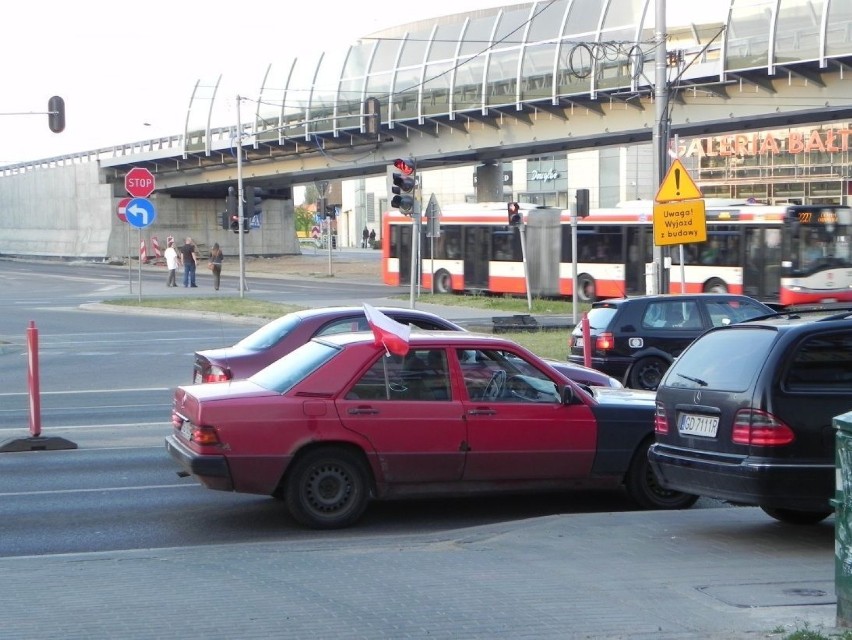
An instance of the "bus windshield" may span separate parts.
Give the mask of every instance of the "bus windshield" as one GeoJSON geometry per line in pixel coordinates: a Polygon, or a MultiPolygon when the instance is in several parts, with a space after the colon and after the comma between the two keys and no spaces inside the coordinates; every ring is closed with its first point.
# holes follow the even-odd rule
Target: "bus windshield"
{"type": "Polygon", "coordinates": [[[789,257],[791,274],[807,275],[821,270],[850,266],[852,257],[850,253],[850,233],[852,229],[852,209],[847,207],[818,205],[808,206],[788,206],[787,219],[790,229],[788,246],[785,255],[789,257]]]}

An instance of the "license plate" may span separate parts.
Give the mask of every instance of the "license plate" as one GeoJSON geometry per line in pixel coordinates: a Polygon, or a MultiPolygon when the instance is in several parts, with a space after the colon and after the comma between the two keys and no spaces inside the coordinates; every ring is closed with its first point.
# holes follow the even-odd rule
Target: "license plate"
{"type": "Polygon", "coordinates": [[[574,342],[574,346],[578,348],[582,348],[583,346],[583,338],[581,337],[577,337],[574,342]]]}
{"type": "Polygon", "coordinates": [[[181,426],[181,432],[182,436],[191,441],[192,437],[192,425],[188,422],[184,422],[181,426]]]}
{"type": "Polygon", "coordinates": [[[715,437],[718,429],[719,417],[704,416],[689,414],[681,414],[678,427],[680,435],[691,435],[707,437],[715,437]]]}

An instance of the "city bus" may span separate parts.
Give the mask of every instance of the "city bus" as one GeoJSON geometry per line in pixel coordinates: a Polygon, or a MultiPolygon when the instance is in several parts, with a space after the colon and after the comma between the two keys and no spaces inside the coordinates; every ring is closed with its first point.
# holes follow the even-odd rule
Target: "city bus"
{"type": "Polygon", "coordinates": [[[786,208],[785,225],[786,231],[782,237],[782,250],[783,258],[780,269],[780,302],[784,305],[852,301],[852,253],[850,249],[850,235],[852,231],[852,211],[849,207],[834,205],[791,205],[786,208]]]}
{"type": "MultiPolygon", "coordinates": [[[[668,292],[725,292],[745,294],[763,301],[790,304],[829,301],[852,301],[852,273],[848,268],[848,208],[822,205],[818,208],[781,205],[772,206],[706,199],[707,241],[663,248],[668,269],[668,292]],[[820,264],[805,261],[805,252],[814,233],[824,258],[820,264]]],[[[419,286],[437,293],[468,292],[523,295],[528,290],[537,297],[572,297],[574,292],[571,212],[521,203],[522,227],[510,226],[506,202],[446,206],[440,213],[440,232],[429,234],[427,224],[421,225],[419,286]]],[[[583,301],[648,293],[653,259],[653,202],[636,200],[613,208],[592,210],[589,216],[577,219],[577,297],[583,301]]],[[[393,211],[384,215],[382,270],[386,285],[411,284],[411,258],[412,218],[393,211]]]]}

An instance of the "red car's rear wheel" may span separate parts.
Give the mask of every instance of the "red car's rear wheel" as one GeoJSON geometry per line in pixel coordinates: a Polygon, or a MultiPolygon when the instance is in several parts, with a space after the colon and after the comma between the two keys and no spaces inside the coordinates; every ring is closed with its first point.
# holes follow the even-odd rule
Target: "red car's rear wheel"
{"type": "Polygon", "coordinates": [[[349,526],[358,520],[366,508],[369,496],[367,473],[364,463],[356,454],[338,447],[328,447],[309,452],[295,461],[287,477],[285,493],[288,510],[297,521],[306,526],[318,529],[331,529],[349,526]]]}

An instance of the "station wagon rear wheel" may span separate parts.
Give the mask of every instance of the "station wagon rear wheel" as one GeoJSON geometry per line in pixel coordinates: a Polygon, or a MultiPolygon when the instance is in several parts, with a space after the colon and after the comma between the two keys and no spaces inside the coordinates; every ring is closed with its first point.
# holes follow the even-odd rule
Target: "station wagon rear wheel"
{"type": "Polygon", "coordinates": [[[629,497],[639,506],[644,509],[665,510],[673,510],[686,509],[694,505],[699,496],[666,489],[661,485],[648,460],[648,450],[653,440],[647,438],[636,450],[625,478],[625,485],[629,497]]]}
{"type": "Polygon", "coordinates": [[[766,514],[779,521],[784,523],[796,525],[812,525],[821,522],[832,514],[832,510],[810,511],[805,511],[782,508],[776,508],[761,506],[761,508],[766,514]]]}
{"type": "Polygon", "coordinates": [[[664,374],[669,367],[668,363],[660,357],[650,356],[641,359],[637,361],[631,366],[628,377],[627,386],[635,389],[656,390],[664,374]]]}
{"type": "Polygon", "coordinates": [[[366,508],[369,496],[367,473],[361,458],[346,450],[336,446],[312,451],[297,459],[288,475],[286,483],[286,505],[292,516],[301,524],[316,529],[333,529],[349,526],[358,520],[366,508]]]}

